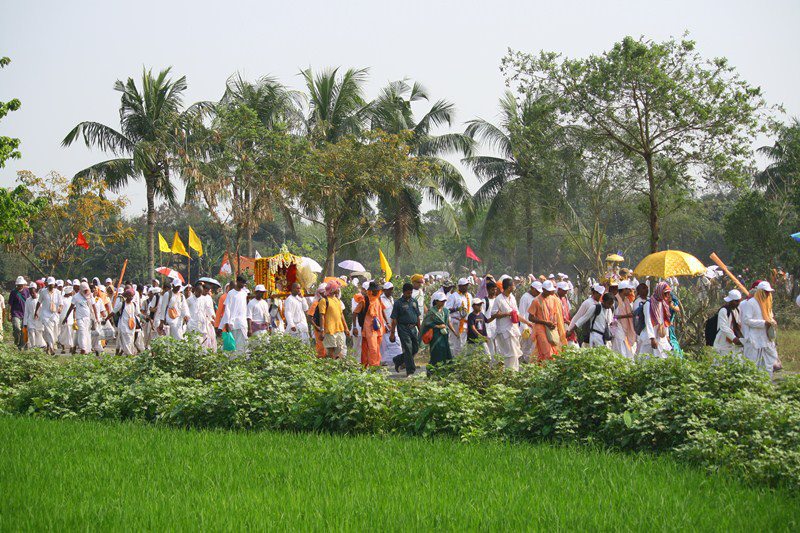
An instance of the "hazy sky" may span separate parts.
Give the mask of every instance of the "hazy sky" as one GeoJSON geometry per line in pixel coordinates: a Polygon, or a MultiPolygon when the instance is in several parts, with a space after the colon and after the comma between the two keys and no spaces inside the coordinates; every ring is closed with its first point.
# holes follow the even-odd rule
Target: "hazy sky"
{"type": "MultiPolygon", "coordinates": [[[[0,186],[12,185],[20,168],[43,174],[54,169],[68,176],[107,156],[78,144],[62,149],[59,142],[78,121],[92,120],[118,127],[119,95],[112,89],[114,80],[140,76],[143,65],[155,70],[172,65],[174,74],[188,76],[187,102],[219,99],[227,77],[238,71],[251,80],[270,73],[292,87],[301,88],[299,69],[307,67],[370,67],[369,98],[388,81],[406,77],[423,82],[434,99],[447,98],[458,107],[458,130],[463,128],[462,122],[474,117],[496,118],[498,100],[504,88],[498,64],[509,47],[526,51],[553,50],[574,57],[602,51],[626,35],[663,39],[690,31],[704,57],[725,55],[747,80],[762,87],[769,102],[784,104],[788,115],[800,116],[800,70],[796,56],[800,50],[800,1],[606,1],[407,1],[403,2],[311,0],[271,2],[205,1],[86,1],[2,0],[0,7],[0,56],[10,56],[13,64],[0,71],[0,102],[17,96],[23,107],[0,121],[0,134],[21,138],[22,159],[9,162],[0,172],[0,186]]],[[[132,201],[131,214],[144,209],[143,185],[133,185],[125,192],[132,201]]],[[[467,178],[474,191],[478,181],[471,175],[467,178]]]]}

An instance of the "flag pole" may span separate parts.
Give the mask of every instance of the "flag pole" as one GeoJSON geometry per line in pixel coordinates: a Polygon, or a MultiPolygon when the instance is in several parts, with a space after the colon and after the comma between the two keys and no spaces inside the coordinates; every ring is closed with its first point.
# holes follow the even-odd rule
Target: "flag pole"
{"type": "Polygon", "coordinates": [[[118,283],[115,289],[114,294],[112,298],[112,309],[114,305],[117,297],[119,287],[123,284],[122,283],[128,262],[128,259],[125,259],[123,265],[118,283]]]}
{"type": "Polygon", "coordinates": [[[188,255],[187,254],[188,260],[187,279],[187,284],[190,284],[191,278],[191,252],[187,251],[188,255]]]}

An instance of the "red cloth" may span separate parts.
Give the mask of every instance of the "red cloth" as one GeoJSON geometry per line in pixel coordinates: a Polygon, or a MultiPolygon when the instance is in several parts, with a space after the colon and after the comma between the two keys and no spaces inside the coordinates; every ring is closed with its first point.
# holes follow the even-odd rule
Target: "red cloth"
{"type": "Polygon", "coordinates": [[[77,236],[76,243],[75,241],[76,246],[81,247],[87,250],[89,249],[89,245],[87,241],[81,231],[79,231],[77,236]]]}
{"type": "Polygon", "coordinates": [[[474,260],[478,262],[481,262],[481,260],[471,248],[471,247],[467,245],[466,248],[466,258],[474,260]]]}

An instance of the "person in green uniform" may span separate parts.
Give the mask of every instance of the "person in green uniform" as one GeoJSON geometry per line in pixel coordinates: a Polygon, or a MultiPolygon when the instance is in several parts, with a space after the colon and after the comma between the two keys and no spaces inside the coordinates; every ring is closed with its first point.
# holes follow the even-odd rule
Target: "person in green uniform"
{"type": "Polygon", "coordinates": [[[416,369],[414,358],[419,349],[419,331],[421,324],[421,313],[417,301],[412,298],[413,287],[412,283],[405,283],[402,288],[402,297],[394,302],[390,317],[392,321],[391,326],[390,342],[394,343],[398,334],[403,353],[392,358],[397,372],[405,365],[406,375],[413,375],[416,369]]]}
{"type": "Polygon", "coordinates": [[[455,334],[449,319],[449,312],[444,305],[448,297],[442,292],[438,292],[432,296],[432,305],[425,317],[422,324],[421,335],[423,335],[429,330],[433,330],[433,336],[429,346],[430,348],[430,364],[431,366],[450,361],[453,359],[449,344],[448,329],[455,334]]]}

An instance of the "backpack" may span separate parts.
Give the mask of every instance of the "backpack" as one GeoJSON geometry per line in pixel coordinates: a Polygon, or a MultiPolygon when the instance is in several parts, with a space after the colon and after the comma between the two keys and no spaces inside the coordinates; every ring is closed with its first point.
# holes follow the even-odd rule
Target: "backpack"
{"type": "MultiPolygon", "coordinates": [[[[321,319],[321,314],[319,310],[319,302],[315,308],[313,315],[313,321],[316,326],[320,327],[324,327],[324,324],[322,324],[321,319]]],[[[328,304],[328,299],[326,296],[324,299],[326,304],[326,309],[328,304]]]]}
{"type": "Polygon", "coordinates": [[[644,330],[646,326],[643,307],[644,307],[644,301],[633,311],[633,320],[634,330],[637,336],[641,334],[644,330]]]}
{"type": "Polygon", "coordinates": [[[590,334],[592,330],[594,323],[596,319],[599,315],[601,311],[602,307],[602,303],[596,303],[592,318],[583,325],[580,332],[579,339],[579,344],[588,344],[590,341],[590,334]]]}
{"type": "Polygon", "coordinates": [[[719,329],[718,322],[718,316],[719,310],[708,318],[705,323],[704,330],[705,344],[708,346],[713,346],[719,329]]]}

